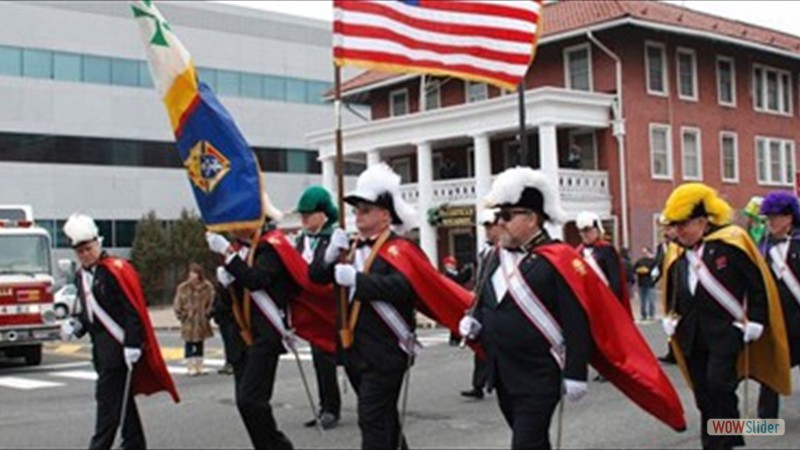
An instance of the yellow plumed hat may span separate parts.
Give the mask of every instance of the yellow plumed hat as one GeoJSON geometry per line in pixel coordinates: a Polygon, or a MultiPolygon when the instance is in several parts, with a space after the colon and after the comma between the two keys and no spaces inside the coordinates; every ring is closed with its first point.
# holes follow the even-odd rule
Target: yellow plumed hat
{"type": "Polygon", "coordinates": [[[707,217],[712,224],[719,226],[729,224],[732,218],[733,210],[727,202],[718,196],[716,190],[702,183],[686,183],[673,190],[667,201],[662,214],[665,221],[669,223],[679,222],[698,217],[707,217]]]}

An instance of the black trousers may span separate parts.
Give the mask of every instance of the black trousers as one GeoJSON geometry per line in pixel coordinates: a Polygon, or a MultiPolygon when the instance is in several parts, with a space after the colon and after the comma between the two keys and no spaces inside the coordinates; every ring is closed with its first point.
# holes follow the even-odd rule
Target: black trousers
{"type": "MultiPolygon", "coordinates": [[[[358,372],[350,372],[349,375],[358,395],[358,422],[362,437],[362,449],[397,449],[401,435],[398,406],[405,371],[393,371],[389,372],[370,370],[365,370],[358,372]]],[[[407,447],[404,437],[402,449],[407,447]]]]}
{"type": "Polygon", "coordinates": [[[720,354],[711,354],[704,345],[695,345],[692,354],[687,357],[687,364],[694,390],[696,404],[701,414],[701,441],[704,449],[728,449],[745,444],[742,436],[712,436],[708,434],[707,425],[709,419],[739,419],[738,400],[736,392],[739,381],[736,365],[739,351],[720,354]]]}
{"type": "Polygon", "coordinates": [[[218,323],[220,333],[223,343],[224,352],[225,356],[225,364],[232,364],[231,357],[233,353],[233,338],[232,333],[236,332],[233,322],[228,320],[224,320],[218,323]]]}
{"type": "Polygon", "coordinates": [[[332,414],[338,418],[340,416],[341,404],[341,397],[338,384],[337,375],[337,358],[335,354],[327,353],[316,347],[312,346],[312,355],[316,378],[320,403],[320,413],[326,412],[332,414]]]}
{"type": "Polygon", "coordinates": [[[502,379],[495,380],[495,387],[501,411],[507,423],[512,430],[512,449],[542,449],[549,450],[551,446],[549,432],[552,417],[559,400],[558,395],[551,398],[540,398],[530,395],[512,395],[503,384],[502,379]]]}
{"type": "Polygon", "coordinates": [[[764,419],[777,419],[779,415],[780,403],[779,394],[768,386],[762,384],[760,387],[758,402],[758,417],[764,419]]]}
{"type": "Polygon", "coordinates": [[[487,383],[486,363],[476,354],[474,356],[474,365],[472,381],[472,385],[475,390],[483,390],[487,383]]]}
{"type": "Polygon", "coordinates": [[[234,364],[236,405],[255,449],[292,449],[293,445],[285,435],[278,429],[270,403],[273,391],[279,355],[261,349],[257,343],[247,349],[246,356],[234,364]]]}
{"type": "Polygon", "coordinates": [[[203,357],[204,353],[204,341],[190,342],[185,342],[185,346],[184,350],[185,358],[203,357]]]}
{"type": "MultiPolygon", "coordinates": [[[[121,412],[128,368],[124,367],[98,371],[95,393],[95,397],[97,404],[95,432],[89,445],[89,449],[110,449],[113,444],[121,418],[121,412]]],[[[136,405],[133,396],[129,394],[125,421],[122,425],[122,439],[121,448],[126,449],[146,449],[146,442],[142,426],[136,405]]]]}

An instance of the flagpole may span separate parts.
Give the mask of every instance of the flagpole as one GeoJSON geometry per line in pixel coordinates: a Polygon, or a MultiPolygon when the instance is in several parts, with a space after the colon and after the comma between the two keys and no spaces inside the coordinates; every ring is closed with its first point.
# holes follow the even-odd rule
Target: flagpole
{"type": "Polygon", "coordinates": [[[518,86],[519,112],[519,131],[520,153],[520,165],[527,166],[531,165],[528,143],[528,138],[526,132],[525,104],[524,81],[524,77],[518,86]]]}
{"type": "MultiPolygon", "coordinates": [[[[342,122],[341,77],[341,69],[339,65],[335,63],[334,80],[335,139],[336,151],[335,160],[337,183],[337,204],[339,211],[339,227],[344,230],[346,226],[344,203],[344,172],[343,149],[342,122]]],[[[346,348],[352,343],[352,338],[347,327],[347,310],[348,302],[346,290],[341,286],[337,286],[337,324],[341,341],[342,348],[346,348]]],[[[344,253],[339,257],[342,262],[346,257],[344,253]]]]}

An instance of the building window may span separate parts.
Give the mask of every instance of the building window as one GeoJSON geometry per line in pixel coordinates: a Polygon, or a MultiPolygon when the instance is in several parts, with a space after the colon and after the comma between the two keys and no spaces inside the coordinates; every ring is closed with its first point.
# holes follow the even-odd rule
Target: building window
{"type": "Polygon", "coordinates": [[[406,88],[401,90],[397,90],[390,93],[390,116],[394,117],[408,114],[409,110],[409,106],[408,91],[406,88]]]}
{"type": "Polygon", "coordinates": [[[672,179],[672,159],[671,128],[669,125],[659,124],[650,124],[650,138],[651,176],[655,179],[672,179]]]}
{"type": "Polygon", "coordinates": [[[241,86],[240,74],[236,72],[224,70],[217,70],[217,94],[227,96],[240,96],[240,84],[241,86]]]}
{"type": "Polygon", "coordinates": [[[53,65],[53,78],[56,80],[72,82],[79,82],[83,79],[82,70],[81,55],[57,52],[54,54],[53,65]]]}
{"type": "Polygon", "coordinates": [[[286,101],[286,79],[274,76],[265,76],[263,79],[263,94],[265,99],[277,101],[286,101]]]}
{"type": "Polygon", "coordinates": [[[720,153],[722,181],[726,182],[735,183],[739,182],[738,148],[738,137],[736,133],[732,132],[720,132],[720,153]]]}
{"type": "Polygon", "coordinates": [[[664,44],[650,42],[645,43],[646,61],[646,66],[647,90],[648,94],[658,95],[667,96],[667,64],[664,44]]]}
{"type": "Polygon", "coordinates": [[[113,59],[111,64],[112,68],[112,84],[115,85],[135,87],[140,85],[139,80],[139,68],[137,62],[133,60],[117,59],[113,59]]]}
{"type": "Polygon", "coordinates": [[[761,65],[754,65],[753,73],[754,105],[756,111],[790,115],[792,114],[792,105],[791,76],[789,72],[761,65]]]}
{"type": "Polygon", "coordinates": [[[247,73],[248,74],[242,74],[241,79],[241,93],[243,97],[252,98],[263,98],[263,85],[260,75],[247,73]]]}
{"type": "Polygon", "coordinates": [[[402,157],[395,159],[391,160],[391,166],[395,173],[397,173],[401,178],[401,183],[403,184],[410,183],[412,179],[412,172],[411,157],[402,157]]]}
{"type": "Polygon", "coordinates": [[[436,80],[432,80],[425,84],[425,110],[432,110],[437,109],[441,107],[441,94],[440,81],[436,80]]]}
{"type": "Polygon", "coordinates": [[[53,54],[49,51],[26,49],[23,52],[23,68],[22,75],[25,77],[45,79],[51,79],[53,76],[53,54]]]}
{"type": "Polygon", "coordinates": [[[718,100],[719,104],[726,106],[736,106],[736,89],[735,68],[734,59],[729,57],[719,56],[717,58],[717,82],[718,100]]]}
{"type": "Polygon", "coordinates": [[[0,75],[20,76],[22,72],[22,53],[21,49],[10,47],[0,46],[0,75]]]}
{"type": "Polygon", "coordinates": [[[697,70],[696,55],[695,50],[683,48],[678,48],[676,55],[677,78],[678,86],[678,94],[680,99],[696,101],[698,99],[697,82],[697,70]]]}
{"type": "Polygon", "coordinates": [[[286,97],[287,101],[297,103],[301,103],[306,101],[307,95],[307,85],[304,81],[295,79],[286,79],[286,97]]]}
{"type": "Polygon", "coordinates": [[[569,133],[569,139],[570,151],[574,147],[580,151],[577,163],[577,167],[572,167],[581,170],[597,170],[597,147],[595,135],[594,131],[587,131],[577,130],[569,133]]]}
{"type": "Polygon", "coordinates": [[[564,50],[565,72],[565,84],[568,89],[588,91],[592,90],[591,50],[589,43],[567,48],[564,50]]]}
{"type": "Polygon", "coordinates": [[[701,134],[698,128],[681,127],[682,145],[682,169],[683,179],[688,180],[702,180],[702,163],[701,134]]]}
{"type": "Polygon", "coordinates": [[[467,103],[477,102],[480,101],[488,99],[488,84],[480,82],[466,81],[466,93],[467,103]]]}
{"type": "Polygon", "coordinates": [[[84,55],[82,59],[82,67],[84,79],[85,82],[99,84],[110,84],[111,80],[111,61],[109,58],[84,55]]]}
{"type": "Polygon", "coordinates": [[[795,145],[793,141],[776,138],[762,137],[756,137],[756,154],[757,176],[759,184],[789,186],[794,185],[795,175],[795,145]]]}

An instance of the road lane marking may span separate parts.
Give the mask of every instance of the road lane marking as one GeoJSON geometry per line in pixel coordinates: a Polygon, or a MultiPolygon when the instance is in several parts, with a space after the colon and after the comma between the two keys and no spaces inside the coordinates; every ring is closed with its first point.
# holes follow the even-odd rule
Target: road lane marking
{"type": "Polygon", "coordinates": [[[81,380],[94,381],[98,379],[98,375],[95,371],[91,370],[74,370],[70,371],[66,371],[52,372],[47,375],[65,378],[76,379],[81,380]]]}
{"type": "Polygon", "coordinates": [[[4,377],[0,377],[0,386],[20,390],[31,390],[64,386],[64,383],[46,381],[10,376],[6,376],[4,377]]]}

